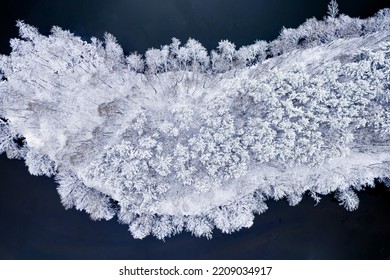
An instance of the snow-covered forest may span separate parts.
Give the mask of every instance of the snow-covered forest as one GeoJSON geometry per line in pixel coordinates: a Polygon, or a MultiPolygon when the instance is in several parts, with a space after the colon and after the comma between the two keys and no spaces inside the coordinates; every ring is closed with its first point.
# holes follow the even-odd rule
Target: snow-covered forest
{"type": "Polygon", "coordinates": [[[37,29],[21,21],[17,23],[21,37],[11,40],[12,53],[0,56],[0,153],[5,152],[9,158],[24,159],[31,174],[53,176],[58,183],[58,192],[64,207],[84,210],[95,220],[116,218],[121,223],[128,224],[131,233],[136,239],[152,235],[161,239],[186,231],[209,238],[215,228],[227,233],[251,226],[255,215],[267,210],[266,200],[286,199],[291,206],[298,204],[304,194],[313,197],[313,207],[326,194],[333,194],[346,209],[355,210],[360,202],[355,192],[374,185],[374,180],[380,180],[390,187],[390,10],[385,8],[369,19],[351,18],[338,12],[337,3],[332,0],[327,15],[323,20],[309,19],[296,29],[283,28],[278,38],[270,42],[260,41],[238,48],[230,41],[223,39],[211,53],[193,38],[182,44],[177,38],[158,49],[150,49],[143,55],[136,53],[125,54],[112,34],[106,34],[103,40],[95,38],[85,40],[59,27],[53,27],[50,35],[41,35],[37,29]]]}

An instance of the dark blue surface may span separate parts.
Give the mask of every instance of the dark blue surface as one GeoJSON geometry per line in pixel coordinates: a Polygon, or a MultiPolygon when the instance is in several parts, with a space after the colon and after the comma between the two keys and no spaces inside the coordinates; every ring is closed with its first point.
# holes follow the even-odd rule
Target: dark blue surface
{"type": "MultiPolygon", "coordinates": [[[[143,240],[133,240],[125,225],[120,225],[114,220],[107,222],[92,222],[85,213],[74,210],[65,211],[60,202],[53,179],[29,175],[23,161],[9,160],[2,154],[0,161],[0,259],[388,259],[390,255],[390,192],[382,186],[358,194],[361,200],[359,210],[349,213],[327,195],[315,208],[313,199],[305,198],[297,207],[289,207],[285,201],[268,202],[269,210],[256,218],[253,227],[228,235],[215,231],[213,240],[195,238],[186,232],[162,242],[150,237],[143,240]]],[[[148,47],[156,47],[170,42],[172,36],[185,40],[189,37],[197,39],[208,48],[214,48],[219,40],[227,38],[239,46],[251,43],[257,39],[271,40],[276,37],[281,27],[296,27],[307,18],[314,16],[321,19],[326,13],[327,1],[298,0],[294,1],[248,0],[238,1],[234,0],[134,0],[106,1],[68,1],[62,0],[14,1],[2,1],[0,12],[0,53],[9,53],[8,39],[16,36],[15,19],[23,19],[28,23],[39,27],[41,32],[47,33],[52,25],[58,25],[86,38],[93,36],[102,37],[104,31],[111,32],[128,53],[136,50],[143,53],[148,47]]],[[[385,1],[369,1],[338,1],[341,11],[352,16],[368,17],[385,6],[385,1]]]]}

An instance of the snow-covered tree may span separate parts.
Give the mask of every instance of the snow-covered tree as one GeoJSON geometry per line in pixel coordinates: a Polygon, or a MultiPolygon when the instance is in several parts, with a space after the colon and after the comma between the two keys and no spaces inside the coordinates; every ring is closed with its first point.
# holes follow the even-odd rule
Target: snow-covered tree
{"type": "Polygon", "coordinates": [[[142,56],[136,53],[133,53],[126,57],[126,61],[128,66],[130,70],[135,72],[137,73],[141,73],[144,71],[145,63],[143,59],[142,60],[142,56]]]}
{"type": "Polygon", "coordinates": [[[335,18],[337,17],[339,13],[338,4],[336,0],[331,0],[328,5],[328,14],[331,18],[335,18]]]}
{"type": "Polygon", "coordinates": [[[237,54],[236,53],[236,48],[235,44],[227,40],[221,40],[218,44],[217,50],[211,52],[211,61],[212,67],[215,72],[225,72],[232,69],[233,67],[233,63],[236,58],[237,54]]]}

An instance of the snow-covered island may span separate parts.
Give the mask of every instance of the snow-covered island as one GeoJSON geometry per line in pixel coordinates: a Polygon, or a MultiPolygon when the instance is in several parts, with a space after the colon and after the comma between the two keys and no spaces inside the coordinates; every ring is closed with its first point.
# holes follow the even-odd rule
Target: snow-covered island
{"type": "Polygon", "coordinates": [[[296,29],[283,28],[278,38],[272,42],[258,41],[251,45],[238,48],[227,40],[221,41],[215,50],[209,52],[196,40],[190,39],[184,44],[174,38],[171,44],[149,50],[143,55],[133,53],[126,55],[113,36],[107,33],[103,41],[94,38],[86,41],[58,27],[53,27],[50,36],[41,35],[37,29],[21,21],[17,23],[20,30],[20,39],[11,39],[12,53],[0,56],[0,153],[5,152],[9,158],[24,159],[31,174],[53,176],[58,183],[58,191],[64,207],[85,210],[95,220],[117,218],[120,223],[128,224],[134,238],[143,238],[151,234],[162,239],[187,230],[197,236],[211,237],[214,227],[228,233],[253,225],[254,214],[265,212],[267,199],[286,199],[290,205],[298,204],[305,193],[313,197],[313,205],[330,192],[349,210],[357,209],[359,201],[355,192],[374,185],[374,180],[381,180],[390,187],[390,43],[390,9],[381,10],[372,18],[358,19],[339,14],[329,6],[329,15],[322,20],[310,19],[296,29]]]}

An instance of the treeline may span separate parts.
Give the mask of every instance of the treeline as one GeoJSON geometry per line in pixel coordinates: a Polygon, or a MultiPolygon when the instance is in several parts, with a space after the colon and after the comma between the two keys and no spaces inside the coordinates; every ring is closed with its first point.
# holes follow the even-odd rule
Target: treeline
{"type": "Polygon", "coordinates": [[[239,69],[250,66],[263,61],[266,59],[278,56],[296,49],[303,49],[326,44],[338,39],[347,38],[355,38],[365,36],[377,32],[387,31],[390,30],[390,9],[382,9],[374,16],[366,19],[352,18],[347,15],[342,14],[336,17],[327,16],[320,20],[315,18],[311,18],[295,29],[291,28],[283,28],[277,38],[271,42],[261,41],[257,41],[253,44],[247,46],[243,46],[237,49],[235,44],[227,40],[220,41],[216,49],[208,53],[206,49],[197,41],[193,39],[189,39],[183,46],[178,39],[173,38],[171,44],[162,46],[160,49],[150,49],[146,52],[144,57],[138,54],[134,53],[130,55],[126,58],[129,68],[134,71],[148,73],[158,73],[177,70],[222,73],[234,69],[239,69]]]}

